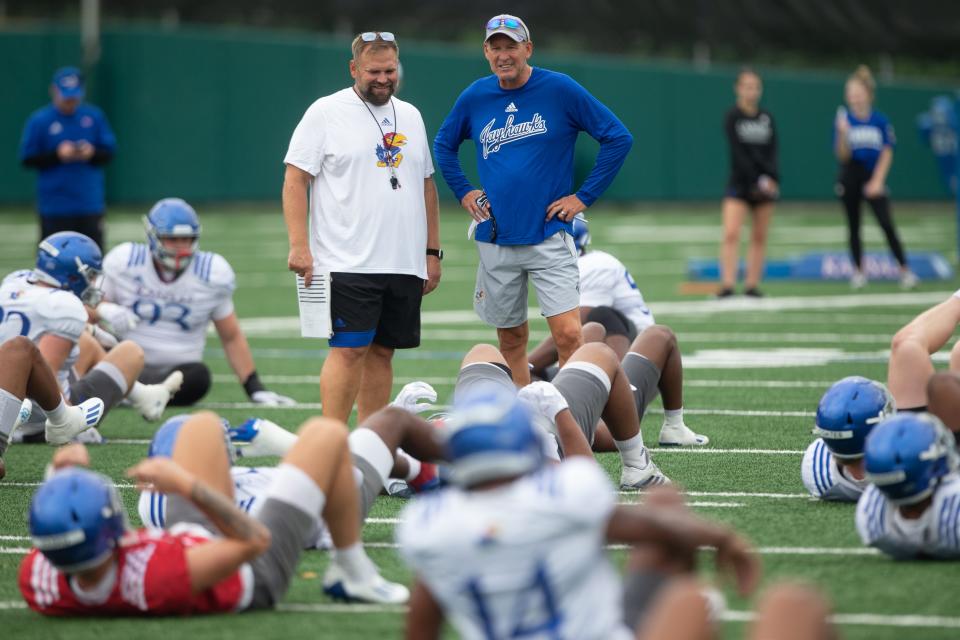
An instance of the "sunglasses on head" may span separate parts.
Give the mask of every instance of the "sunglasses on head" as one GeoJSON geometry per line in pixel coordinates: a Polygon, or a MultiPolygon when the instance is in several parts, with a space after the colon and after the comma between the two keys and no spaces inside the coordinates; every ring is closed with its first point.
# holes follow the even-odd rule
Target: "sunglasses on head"
{"type": "Polygon", "coordinates": [[[365,42],[372,42],[378,40],[378,39],[387,42],[395,42],[395,35],[391,32],[364,32],[360,34],[361,40],[365,42]]]}
{"type": "Polygon", "coordinates": [[[501,27],[505,27],[509,29],[518,29],[522,28],[520,21],[514,18],[497,17],[490,20],[486,25],[486,29],[495,29],[501,27]]]}

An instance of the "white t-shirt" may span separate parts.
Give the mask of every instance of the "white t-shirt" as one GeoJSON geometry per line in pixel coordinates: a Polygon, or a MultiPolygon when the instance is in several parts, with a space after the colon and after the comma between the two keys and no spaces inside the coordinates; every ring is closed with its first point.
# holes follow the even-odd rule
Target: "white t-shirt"
{"type": "Polygon", "coordinates": [[[655,323],[654,317],[646,304],[636,283],[624,265],[614,255],[601,251],[589,251],[577,259],[580,272],[580,306],[585,307],[595,307],[604,306],[611,307],[621,312],[632,321],[639,332],[655,323]]]}
{"type": "Polygon", "coordinates": [[[319,99],[309,107],[293,133],[284,161],[313,175],[310,194],[310,248],[316,267],[323,270],[359,273],[389,273],[413,275],[425,279],[427,230],[423,181],[434,173],[429,142],[421,115],[414,106],[395,97],[384,106],[376,106],[362,101],[351,87],[319,99]],[[391,187],[389,166],[392,162],[400,186],[397,190],[391,187]],[[385,145],[384,136],[393,138],[391,145],[385,145]],[[394,150],[391,162],[388,146],[394,150]]]}
{"type": "Polygon", "coordinates": [[[632,638],[622,622],[622,585],[604,550],[606,525],[617,502],[612,485],[601,468],[592,460],[573,458],[492,490],[470,492],[452,488],[416,497],[404,510],[396,532],[402,557],[428,587],[459,634],[464,639],[509,638],[551,622],[557,625],[551,637],[582,640],[632,638]]]}
{"type": "Polygon", "coordinates": [[[89,318],[81,300],[71,292],[52,288],[30,282],[31,270],[20,270],[12,273],[5,277],[0,288],[0,344],[21,334],[37,344],[44,335],[55,335],[66,339],[73,343],[70,353],[61,368],[56,373],[61,392],[68,394],[70,372],[79,354],[78,342],[89,318]]]}
{"type": "Polygon", "coordinates": [[[877,548],[884,553],[898,559],[925,557],[944,559],[960,559],[960,476],[952,474],[945,477],[934,493],[932,503],[918,519],[906,519],[875,485],[868,486],[858,502],[856,512],[856,527],[863,544],[877,548]]]}
{"type": "Polygon", "coordinates": [[[105,299],[131,309],[140,319],[139,324],[124,337],[143,347],[147,366],[160,366],[202,361],[207,329],[211,321],[224,319],[234,312],[232,294],[235,288],[235,275],[228,262],[219,254],[197,251],[189,267],[174,281],[167,283],[160,279],[156,271],[149,248],[146,244],[129,242],[117,246],[108,253],[103,262],[104,278],[102,288],[105,299]]]}
{"type": "Polygon", "coordinates": [[[846,475],[829,449],[821,438],[817,438],[809,445],[804,454],[801,465],[801,474],[803,483],[812,496],[827,501],[856,502],[862,494],[867,485],[866,481],[858,481],[846,475]]]}

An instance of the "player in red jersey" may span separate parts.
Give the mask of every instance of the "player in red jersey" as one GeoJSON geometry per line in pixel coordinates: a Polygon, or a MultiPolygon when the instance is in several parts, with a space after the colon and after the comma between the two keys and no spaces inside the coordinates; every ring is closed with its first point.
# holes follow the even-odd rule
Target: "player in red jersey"
{"type": "Polygon", "coordinates": [[[185,423],[172,458],[155,457],[142,461],[127,471],[138,484],[169,495],[166,532],[128,531],[122,504],[110,480],[84,468],[89,458],[81,444],[61,449],[54,458],[55,474],[38,489],[30,505],[29,528],[35,547],[22,562],[18,585],[29,607],[45,615],[157,615],[226,612],[272,607],[284,596],[313,525],[314,514],[321,513],[330,530],[335,547],[324,582],[327,592],[344,599],[383,603],[404,603],[410,595],[405,587],[384,581],[360,543],[359,502],[350,461],[346,427],[337,421],[320,418],[309,419],[300,430],[298,440],[285,457],[256,519],[236,508],[223,429],[215,413],[196,413],[185,423]]]}

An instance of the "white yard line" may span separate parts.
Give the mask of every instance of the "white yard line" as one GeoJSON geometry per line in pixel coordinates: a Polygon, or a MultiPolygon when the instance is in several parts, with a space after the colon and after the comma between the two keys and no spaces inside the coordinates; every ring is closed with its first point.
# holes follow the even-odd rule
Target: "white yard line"
{"type": "MultiPolygon", "coordinates": [[[[831,616],[831,620],[834,624],[852,626],[882,626],[912,628],[960,628],[960,617],[917,615],[891,615],[868,613],[844,613],[831,616]]],[[[282,613],[361,614],[405,614],[408,607],[400,605],[346,604],[330,603],[281,603],[275,610],[282,613]]],[[[749,611],[729,610],[720,614],[721,620],[732,622],[748,622],[755,619],[756,613],[749,611]]],[[[0,601],[0,610],[21,610],[27,608],[26,602],[19,601],[0,601]]]]}

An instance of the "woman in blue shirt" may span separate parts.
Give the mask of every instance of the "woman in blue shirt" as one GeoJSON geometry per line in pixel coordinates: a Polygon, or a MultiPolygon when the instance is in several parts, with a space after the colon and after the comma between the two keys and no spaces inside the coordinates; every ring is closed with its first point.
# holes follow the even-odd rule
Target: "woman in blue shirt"
{"type": "Polygon", "coordinates": [[[852,288],[859,289],[866,285],[866,276],[863,269],[863,253],[860,232],[860,208],[864,198],[869,203],[901,270],[900,283],[902,288],[909,289],[917,285],[917,279],[907,265],[904,251],[893,222],[886,181],[892,163],[895,138],[893,127],[884,115],[873,109],[875,82],[868,67],[861,65],[847,80],[845,87],[845,100],[848,107],[839,107],[834,126],[834,151],[841,165],[837,191],[845,210],[848,225],[850,248],[854,270],[850,280],[852,288]]]}

